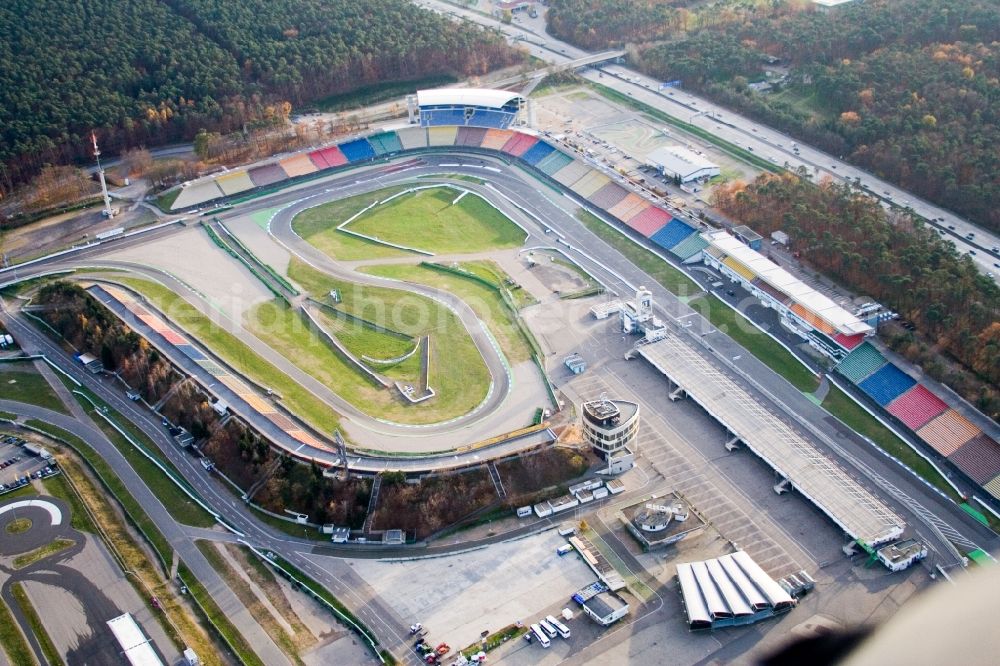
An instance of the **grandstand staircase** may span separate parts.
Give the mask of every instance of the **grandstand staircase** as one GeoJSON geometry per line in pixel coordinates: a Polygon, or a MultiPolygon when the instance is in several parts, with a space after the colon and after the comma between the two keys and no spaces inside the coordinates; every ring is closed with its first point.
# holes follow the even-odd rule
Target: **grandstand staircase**
{"type": "Polygon", "coordinates": [[[264,486],[278,469],[284,460],[284,456],[278,456],[264,472],[259,479],[250,486],[246,491],[244,497],[244,501],[250,502],[255,494],[264,486]]]}
{"type": "Polygon", "coordinates": [[[362,529],[363,533],[367,534],[371,532],[375,513],[375,509],[382,482],[382,475],[377,473],[372,487],[369,504],[367,509],[366,518],[362,529]]]}
{"type": "Polygon", "coordinates": [[[486,465],[498,495],[501,500],[505,500],[507,498],[507,494],[502,482],[498,469],[497,469],[494,461],[491,461],[486,465]]]}
{"type": "Polygon", "coordinates": [[[190,376],[185,378],[173,385],[167,393],[156,403],[152,406],[152,410],[158,414],[163,405],[167,403],[180,388],[191,380],[190,376]]]}

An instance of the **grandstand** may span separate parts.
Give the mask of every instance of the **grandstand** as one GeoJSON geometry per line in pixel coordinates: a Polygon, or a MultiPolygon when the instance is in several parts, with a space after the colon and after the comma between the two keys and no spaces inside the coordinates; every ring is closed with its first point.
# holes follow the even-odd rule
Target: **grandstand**
{"type": "Polygon", "coordinates": [[[590,202],[595,206],[604,210],[608,210],[626,198],[629,193],[626,189],[613,182],[609,182],[586,198],[590,202]]]}
{"type": "Polygon", "coordinates": [[[916,431],[948,408],[947,404],[921,384],[917,384],[909,390],[903,393],[887,405],[887,411],[901,421],[912,430],[916,431]]]}
{"type": "Polygon", "coordinates": [[[445,126],[471,126],[487,128],[504,129],[525,123],[527,100],[519,94],[501,90],[452,88],[419,91],[407,98],[410,124],[419,123],[422,127],[445,126]]]}
{"type": "Polygon", "coordinates": [[[888,363],[857,385],[883,407],[887,405],[902,394],[916,385],[916,381],[893,364],[888,363]]]}
{"type": "Polygon", "coordinates": [[[626,222],[628,226],[648,238],[652,236],[662,228],[667,225],[672,218],[669,213],[655,206],[649,206],[626,222]]]}
{"type": "Polygon", "coordinates": [[[780,313],[782,325],[806,339],[810,345],[822,353],[837,360],[843,359],[857,346],[856,339],[872,334],[872,327],[825,296],[802,282],[785,270],[725,231],[716,231],[701,235],[708,243],[702,255],[706,264],[716,269],[725,276],[740,284],[764,304],[780,313]],[[848,341],[849,347],[841,345],[840,340],[848,341]],[[775,297],[776,292],[785,297],[775,297]]]}
{"type": "Polygon", "coordinates": [[[918,383],[884,356],[868,342],[864,342],[848,354],[836,367],[836,371],[858,387],[915,434],[928,446],[946,459],[974,483],[980,486],[994,498],[1000,499],[1000,444],[923,385],[918,383]]]}

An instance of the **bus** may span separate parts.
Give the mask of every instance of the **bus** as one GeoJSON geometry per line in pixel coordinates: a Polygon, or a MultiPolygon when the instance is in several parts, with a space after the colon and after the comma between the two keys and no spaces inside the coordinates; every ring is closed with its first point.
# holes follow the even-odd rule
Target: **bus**
{"type": "Polygon", "coordinates": [[[545,620],[540,620],[538,624],[550,638],[554,638],[557,636],[557,632],[555,628],[545,620]]]}
{"type": "Polygon", "coordinates": [[[569,628],[553,616],[550,615],[545,618],[546,622],[556,629],[558,633],[563,639],[569,639],[571,634],[569,628]]]}
{"type": "Polygon", "coordinates": [[[531,624],[530,627],[532,633],[543,648],[549,648],[551,644],[549,637],[545,633],[539,626],[538,624],[531,624]]]}

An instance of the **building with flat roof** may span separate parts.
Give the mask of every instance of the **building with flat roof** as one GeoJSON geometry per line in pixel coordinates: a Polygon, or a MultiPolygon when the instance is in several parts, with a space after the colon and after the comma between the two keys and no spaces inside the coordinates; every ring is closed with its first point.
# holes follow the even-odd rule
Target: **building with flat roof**
{"type": "Polygon", "coordinates": [[[613,592],[604,591],[596,594],[583,602],[581,606],[584,612],[600,625],[609,626],[629,613],[629,604],[621,597],[613,592]]]}
{"type": "Polygon", "coordinates": [[[583,416],[582,421],[584,438],[599,456],[608,463],[606,473],[617,474],[626,471],[634,465],[634,443],[637,437],[639,422],[639,404],[631,402],[611,399],[604,397],[597,400],[586,402],[582,405],[583,416]]]}
{"type": "Polygon", "coordinates": [[[664,146],[653,151],[646,157],[646,162],[658,170],[667,178],[679,178],[682,183],[709,178],[720,174],[720,167],[703,156],[681,146],[664,146]]]}
{"type": "Polygon", "coordinates": [[[874,331],[873,327],[823,294],[810,287],[769,259],[725,231],[715,231],[701,234],[708,244],[701,253],[705,264],[717,270],[724,276],[738,283],[757,298],[764,305],[778,312],[783,326],[807,340],[810,345],[825,355],[839,361],[874,331]]]}
{"type": "Polygon", "coordinates": [[[162,662],[154,649],[150,639],[146,638],[141,629],[130,613],[126,613],[105,622],[117,641],[125,658],[131,666],[164,666],[162,662]]]}

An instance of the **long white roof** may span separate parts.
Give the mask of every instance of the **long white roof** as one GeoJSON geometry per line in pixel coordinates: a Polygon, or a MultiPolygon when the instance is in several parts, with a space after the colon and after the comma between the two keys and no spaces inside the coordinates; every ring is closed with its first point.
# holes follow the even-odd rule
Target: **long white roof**
{"type": "Polygon", "coordinates": [[[480,106],[498,108],[522,96],[516,93],[504,90],[469,88],[441,88],[417,91],[418,106],[432,106],[453,104],[463,106],[480,106]]]}
{"type": "Polygon", "coordinates": [[[163,662],[159,658],[148,639],[146,639],[138,625],[130,614],[127,613],[107,621],[107,625],[118,642],[125,657],[132,666],[163,666],[163,662]]]}
{"type": "Polygon", "coordinates": [[[806,309],[825,320],[839,332],[848,335],[867,333],[872,330],[870,326],[826,296],[804,283],[787,271],[724,231],[718,231],[702,235],[709,241],[710,245],[717,248],[746,266],[758,276],[775,288],[783,292],[806,309]]]}

